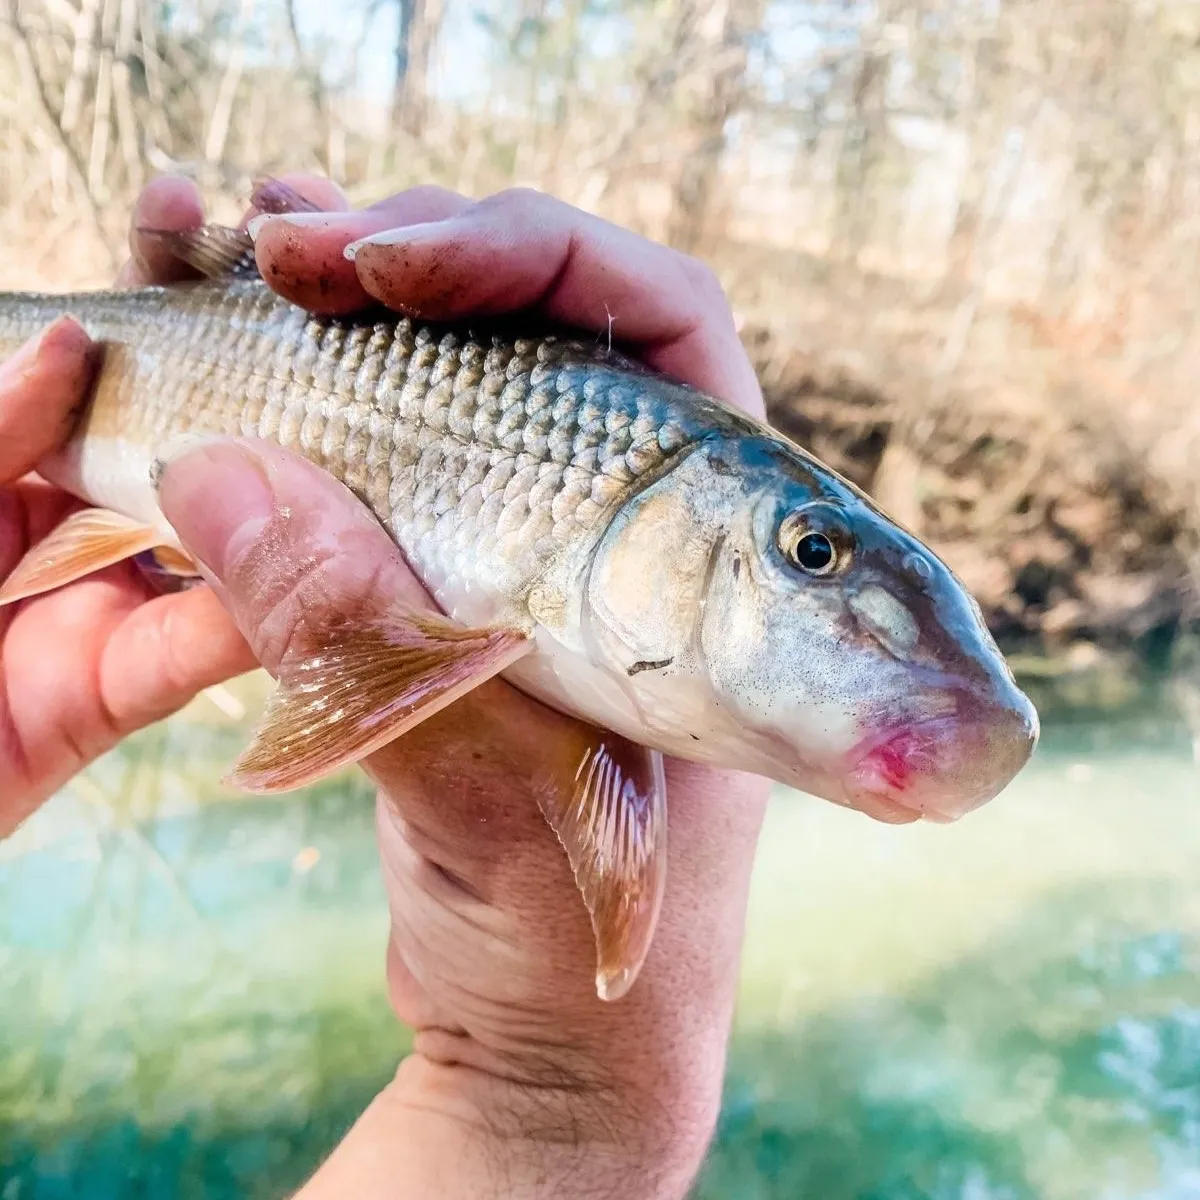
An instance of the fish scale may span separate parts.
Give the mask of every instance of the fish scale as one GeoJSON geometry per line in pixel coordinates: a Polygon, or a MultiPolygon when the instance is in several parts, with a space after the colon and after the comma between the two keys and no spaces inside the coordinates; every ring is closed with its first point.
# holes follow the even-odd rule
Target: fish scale
{"type": "MultiPolygon", "coordinates": [[[[0,296],[0,353],[8,353],[65,310],[78,318],[94,338],[123,347],[119,361],[108,364],[80,437],[153,449],[190,433],[260,437],[299,452],[349,486],[385,525],[438,598],[452,609],[455,591],[470,582],[502,592],[510,612],[562,548],[596,536],[625,499],[683,447],[731,418],[690,389],[656,377],[606,348],[567,337],[513,338],[431,326],[392,316],[313,317],[283,300],[256,279],[67,296],[31,294],[0,296]]],[[[86,498],[97,505],[123,506],[93,488],[86,498]]]]}

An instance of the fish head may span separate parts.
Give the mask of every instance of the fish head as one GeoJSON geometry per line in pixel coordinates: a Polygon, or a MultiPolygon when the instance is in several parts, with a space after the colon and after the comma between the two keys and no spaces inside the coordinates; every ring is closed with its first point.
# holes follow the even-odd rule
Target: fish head
{"type": "Polygon", "coordinates": [[[687,757],[755,772],[886,821],[953,820],[998,794],[1027,762],[1038,739],[1038,718],[987,629],[978,605],[949,568],[922,541],[887,517],[863,492],[815,459],[774,434],[733,431],[710,436],[624,506],[597,546],[590,569],[586,628],[632,699],[652,744],[687,757]]]}
{"type": "Polygon", "coordinates": [[[1036,709],[1018,686],[968,589],[924,543],[886,516],[863,492],[796,448],[773,440],[738,439],[711,450],[733,465],[745,485],[710,561],[698,636],[715,699],[735,714],[770,776],[886,821],[953,820],[999,794],[1030,758],[1040,733],[1036,709]]]}

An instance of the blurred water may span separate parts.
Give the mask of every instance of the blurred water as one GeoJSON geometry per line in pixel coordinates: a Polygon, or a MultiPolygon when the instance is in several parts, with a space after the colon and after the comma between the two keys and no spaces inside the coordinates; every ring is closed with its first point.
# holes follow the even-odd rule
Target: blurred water
{"type": "MultiPolygon", "coordinates": [[[[955,827],[890,828],[789,794],[776,797],[756,873],[742,997],[720,1132],[697,1196],[703,1200],[1194,1200],[1200,1192],[1200,775],[1185,737],[1151,723],[1052,730],[1030,771],[994,805],[955,827]]],[[[383,993],[384,920],[366,791],[339,781],[296,799],[207,802],[196,780],[170,771],[185,737],[190,759],[226,756],[226,733],[178,724],[149,734],[58,801],[0,853],[0,1200],[95,1200],[116,1196],[208,1200],[282,1196],[306,1174],[391,1072],[407,1041],[390,1017],[383,993]],[[116,814],[102,796],[126,798],[116,814]]]]}

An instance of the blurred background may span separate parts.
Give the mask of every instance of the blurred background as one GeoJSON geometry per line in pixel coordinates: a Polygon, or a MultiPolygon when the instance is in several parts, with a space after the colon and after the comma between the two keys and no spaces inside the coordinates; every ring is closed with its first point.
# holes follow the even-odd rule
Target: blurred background
{"type": "MultiPolygon", "coordinates": [[[[104,284],[121,258],[132,197],[158,171],[193,174],[220,219],[238,215],[256,177],[298,168],[332,175],[358,203],[425,181],[477,194],[531,184],[706,258],[724,279],[776,424],[860,483],[936,547],[968,582],[1044,717],[1045,741],[1029,770],[995,803],[954,828],[886,827],[781,790],[760,852],[726,1103],[699,1200],[1193,1200],[1200,1195],[1200,401],[1200,7],[1191,0],[441,0],[182,0],[7,0],[0,21],[0,287],[61,289],[104,284]]],[[[282,1197],[326,1153],[406,1049],[383,994],[384,916],[366,787],[353,775],[277,801],[246,800],[216,785],[264,694],[254,677],[133,740],[78,780],[0,851],[0,1199],[282,1197]]]]}

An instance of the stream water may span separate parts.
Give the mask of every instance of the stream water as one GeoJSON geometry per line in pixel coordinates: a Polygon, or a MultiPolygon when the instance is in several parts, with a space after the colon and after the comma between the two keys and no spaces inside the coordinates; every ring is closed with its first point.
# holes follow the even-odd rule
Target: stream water
{"type": "MultiPolygon", "coordinates": [[[[993,805],[954,827],[886,827],[793,794],[777,794],[757,863],[739,1011],[719,1132],[697,1200],[1179,1200],[1200,1198],[1200,769],[1185,733],[1164,722],[1124,722],[1051,728],[1031,768],[993,805]]],[[[366,792],[343,781],[279,801],[217,800],[204,783],[232,747],[227,729],[184,721],[157,728],[97,766],[0,850],[0,1200],[214,1200],[282,1196],[310,1170],[386,1078],[407,1045],[383,998],[384,914],[366,792]]]]}

